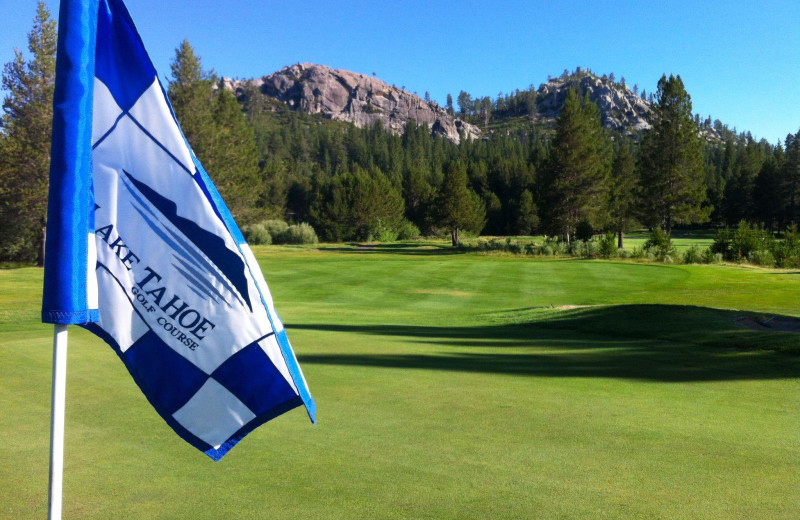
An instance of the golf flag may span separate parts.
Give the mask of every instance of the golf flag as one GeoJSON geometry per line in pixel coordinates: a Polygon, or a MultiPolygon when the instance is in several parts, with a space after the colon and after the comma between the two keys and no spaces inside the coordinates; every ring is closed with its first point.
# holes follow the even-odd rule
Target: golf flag
{"type": "Polygon", "coordinates": [[[293,408],[304,405],[313,423],[316,408],[257,262],[216,189],[186,141],[131,18],[121,0],[62,0],[60,10],[50,189],[42,318],[46,323],[79,324],[102,338],[113,348],[156,411],[182,438],[217,461],[255,427],[293,408]]]}

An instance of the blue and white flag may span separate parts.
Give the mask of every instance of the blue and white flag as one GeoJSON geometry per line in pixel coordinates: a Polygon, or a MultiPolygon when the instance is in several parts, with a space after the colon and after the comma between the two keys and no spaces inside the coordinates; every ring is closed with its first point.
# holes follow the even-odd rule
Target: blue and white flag
{"type": "Polygon", "coordinates": [[[185,140],[154,69],[122,0],[61,0],[43,306],[43,322],[82,325],[111,345],[157,412],[185,440],[217,461],[253,428],[301,404],[314,422],[315,406],[257,262],[216,189],[185,140]]]}

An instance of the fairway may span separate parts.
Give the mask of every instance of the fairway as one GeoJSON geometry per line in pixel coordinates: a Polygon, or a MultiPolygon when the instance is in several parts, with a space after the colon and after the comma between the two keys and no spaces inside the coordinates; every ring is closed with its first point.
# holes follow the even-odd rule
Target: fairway
{"type": "MultiPolygon", "coordinates": [[[[252,432],[218,464],[178,438],[149,405],[111,349],[78,327],[71,327],[68,368],[64,493],[64,519],[392,519],[538,518],[703,519],[796,519],[800,508],[800,334],[755,331],[737,326],[736,317],[800,317],[800,272],[713,265],[673,265],[461,253],[436,245],[397,244],[367,248],[327,244],[318,248],[254,247],[319,409],[316,427],[299,408],[252,432]]],[[[0,519],[46,518],[52,327],[40,324],[41,269],[0,270],[0,430],[4,443],[0,480],[0,519]]]]}

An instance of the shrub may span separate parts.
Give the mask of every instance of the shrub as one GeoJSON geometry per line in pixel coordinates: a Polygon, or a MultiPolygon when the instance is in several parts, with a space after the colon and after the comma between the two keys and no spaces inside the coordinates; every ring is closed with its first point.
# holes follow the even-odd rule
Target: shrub
{"type": "Polygon", "coordinates": [[[734,233],[730,248],[732,256],[731,260],[741,260],[749,258],[752,252],[768,250],[773,246],[774,239],[771,233],[763,228],[749,225],[746,221],[741,221],[734,233]]]}
{"type": "Polygon", "coordinates": [[[651,254],[655,260],[661,261],[665,261],[667,257],[672,257],[675,253],[675,251],[671,241],[670,235],[662,230],[661,228],[654,228],[651,233],[649,238],[645,243],[643,247],[648,253],[648,258],[651,254]]]}
{"type": "Polygon", "coordinates": [[[725,229],[718,231],[711,248],[714,253],[721,254],[724,259],[731,261],[742,261],[749,258],[751,254],[756,251],[763,251],[767,250],[774,251],[776,246],[773,236],[770,232],[761,227],[752,226],[745,221],[741,221],[735,230],[725,229]]]}
{"type": "Polygon", "coordinates": [[[288,244],[314,244],[318,243],[318,238],[316,232],[310,224],[304,223],[289,226],[283,236],[283,243],[288,244]]]}
{"type": "Polygon", "coordinates": [[[623,248],[621,248],[617,250],[617,256],[624,259],[630,258],[631,254],[631,253],[623,248]]]}
{"type": "Polygon", "coordinates": [[[577,240],[573,240],[565,245],[563,249],[563,253],[572,256],[579,256],[579,243],[577,240]]]}
{"type": "Polygon", "coordinates": [[[376,218],[370,226],[365,240],[369,242],[375,241],[382,242],[393,242],[397,240],[398,234],[387,222],[380,218],[376,218]]]}
{"type": "Polygon", "coordinates": [[[417,226],[408,220],[403,219],[398,226],[397,233],[397,240],[408,240],[418,238],[421,236],[421,232],[417,226]]]}
{"type": "Polygon", "coordinates": [[[545,256],[551,256],[556,254],[552,246],[548,244],[543,244],[545,245],[539,246],[538,251],[539,254],[545,256]]]}
{"type": "Polygon", "coordinates": [[[525,254],[528,255],[536,255],[538,252],[538,248],[535,243],[531,242],[525,244],[524,249],[525,254]]]}
{"type": "Polygon", "coordinates": [[[599,249],[598,253],[600,257],[608,259],[619,255],[616,242],[616,235],[612,232],[607,232],[600,238],[599,245],[599,249]]]}
{"type": "Polygon", "coordinates": [[[713,242],[709,250],[711,254],[721,254],[724,258],[728,258],[730,255],[731,245],[733,237],[733,232],[728,229],[719,229],[716,234],[713,242]]]}
{"type": "Polygon", "coordinates": [[[630,255],[631,259],[642,259],[646,257],[645,250],[642,248],[634,247],[630,255]]]}
{"type": "Polygon", "coordinates": [[[276,219],[271,219],[260,222],[264,227],[268,231],[272,237],[274,243],[281,243],[279,237],[288,230],[289,226],[285,221],[276,219]]]}
{"type": "Polygon", "coordinates": [[[717,263],[721,262],[722,258],[722,254],[714,252],[712,247],[709,247],[702,251],[702,262],[708,264],[717,263]],[[719,260],[716,259],[719,257],[719,260]]]}
{"type": "Polygon", "coordinates": [[[753,251],[749,254],[748,259],[749,262],[756,265],[768,267],[774,267],[776,263],[775,258],[769,250],[756,250],[758,251],[753,251]]]}
{"type": "Polygon", "coordinates": [[[267,245],[272,244],[272,239],[271,235],[265,226],[263,222],[258,222],[253,224],[242,227],[242,233],[246,241],[251,245],[267,245]]]}
{"type": "Polygon", "coordinates": [[[704,259],[699,247],[695,245],[692,245],[684,252],[683,257],[683,264],[691,264],[704,263],[704,259]]]}
{"type": "Polygon", "coordinates": [[[522,254],[524,251],[523,247],[521,244],[514,242],[508,242],[506,246],[507,251],[508,251],[515,254],[522,254]]]}
{"type": "Polygon", "coordinates": [[[774,242],[772,250],[776,263],[777,267],[789,268],[800,267],[800,234],[794,225],[784,232],[783,240],[774,242]]]}
{"type": "Polygon", "coordinates": [[[562,254],[565,250],[565,244],[553,238],[547,238],[545,242],[541,248],[549,248],[550,253],[541,253],[544,254],[555,255],[562,254]]]}
{"type": "Polygon", "coordinates": [[[578,253],[581,257],[586,258],[596,258],[598,251],[597,242],[589,240],[591,241],[586,241],[580,242],[578,249],[578,253]]]}

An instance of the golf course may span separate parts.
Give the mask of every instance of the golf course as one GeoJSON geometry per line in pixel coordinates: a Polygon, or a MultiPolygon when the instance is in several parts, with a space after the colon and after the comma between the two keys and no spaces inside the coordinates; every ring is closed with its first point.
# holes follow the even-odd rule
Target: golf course
{"type": "MultiPolygon", "coordinates": [[[[739,265],[688,265],[493,254],[451,249],[443,241],[368,245],[262,246],[253,247],[318,407],[316,427],[300,408],[267,422],[243,440],[218,464],[179,438],[151,407],[110,347],[85,330],[70,326],[68,364],[63,517],[74,519],[797,519],[800,509],[800,334],[791,331],[800,317],[800,272],[739,265]]],[[[0,270],[0,431],[4,445],[0,470],[0,519],[46,518],[53,328],[40,322],[42,269],[30,267],[0,270]]]]}

